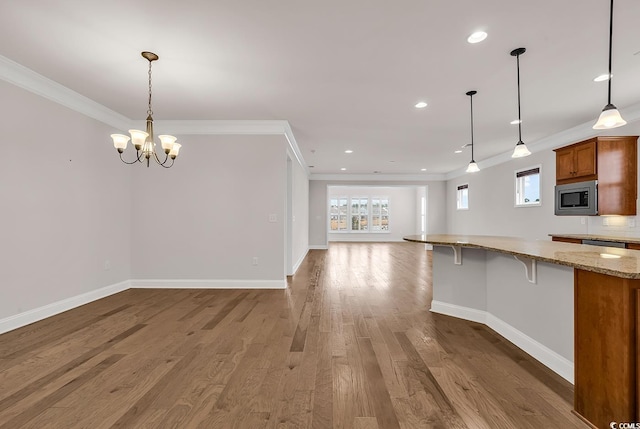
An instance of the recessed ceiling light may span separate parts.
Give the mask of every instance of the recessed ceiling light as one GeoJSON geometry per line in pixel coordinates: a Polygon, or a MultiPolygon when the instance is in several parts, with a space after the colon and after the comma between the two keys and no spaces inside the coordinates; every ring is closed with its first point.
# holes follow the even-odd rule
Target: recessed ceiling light
{"type": "Polygon", "coordinates": [[[483,31],[477,31],[470,35],[467,40],[469,44],[470,43],[473,44],[481,42],[486,39],[487,35],[487,33],[483,31]]]}
{"type": "Polygon", "coordinates": [[[462,150],[458,149],[459,150],[456,150],[453,152],[457,154],[462,153],[462,150]]]}
{"type": "Polygon", "coordinates": [[[427,169],[425,168],[423,168],[419,171],[427,171],[427,169]]]}
{"type": "Polygon", "coordinates": [[[417,108],[421,108],[419,109],[427,107],[428,104],[426,102],[422,101],[421,101],[415,104],[416,109],[417,108]]]}
{"type": "Polygon", "coordinates": [[[346,171],[346,168],[342,167],[344,168],[339,169],[342,171],[346,171]]]}
{"type": "Polygon", "coordinates": [[[521,120],[516,119],[510,122],[511,125],[516,125],[522,122],[521,121],[521,120]]]}
{"type": "Polygon", "coordinates": [[[349,154],[353,153],[353,150],[347,149],[349,150],[345,150],[345,153],[349,154]]]}
{"type": "Polygon", "coordinates": [[[601,82],[609,80],[609,78],[613,75],[607,74],[601,74],[593,79],[594,82],[601,82]]]}

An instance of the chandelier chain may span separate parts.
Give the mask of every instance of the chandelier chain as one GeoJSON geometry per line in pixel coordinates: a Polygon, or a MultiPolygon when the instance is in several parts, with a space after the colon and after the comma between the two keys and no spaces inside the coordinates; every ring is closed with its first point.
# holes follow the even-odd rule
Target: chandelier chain
{"type": "Polygon", "coordinates": [[[153,113],[152,108],[152,63],[153,62],[149,61],[148,80],[148,86],[149,90],[148,97],[148,107],[147,114],[151,117],[153,113]]]}

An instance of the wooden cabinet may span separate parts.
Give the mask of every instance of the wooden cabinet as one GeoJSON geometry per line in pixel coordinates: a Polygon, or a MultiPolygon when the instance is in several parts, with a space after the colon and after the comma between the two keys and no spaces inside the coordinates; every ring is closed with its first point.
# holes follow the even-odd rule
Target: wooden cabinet
{"type": "Polygon", "coordinates": [[[597,169],[596,146],[596,139],[592,139],[587,141],[575,144],[555,150],[556,152],[556,179],[558,184],[563,184],[589,180],[595,180],[597,169]]]}
{"type": "Polygon", "coordinates": [[[571,243],[576,244],[582,244],[582,240],[580,239],[574,238],[562,237],[552,236],[552,241],[561,242],[571,243]]]}
{"type": "Polygon", "coordinates": [[[594,138],[555,150],[556,154],[556,184],[560,185],[591,180],[598,180],[598,215],[636,215],[637,183],[637,144],[638,136],[604,136],[594,138]]]}
{"type": "Polygon", "coordinates": [[[574,408],[577,413],[598,428],[608,428],[611,421],[626,422],[637,422],[640,417],[638,395],[640,388],[637,371],[640,360],[638,353],[639,294],[640,280],[625,279],[576,269],[574,273],[575,309],[575,399],[574,408]]]}

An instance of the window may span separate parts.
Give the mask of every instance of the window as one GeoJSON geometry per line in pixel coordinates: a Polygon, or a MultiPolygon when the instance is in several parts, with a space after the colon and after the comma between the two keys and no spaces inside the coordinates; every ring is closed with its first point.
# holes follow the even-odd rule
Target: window
{"type": "Polygon", "coordinates": [[[469,208],[468,197],[468,184],[462,184],[464,185],[459,185],[457,188],[457,209],[460,210],[465,210],[469,208]]]}
{"type": "Polygon", "coordinates": [[[368,198],[351,198],[351,231],[368,231],[368,214],[369,216],[368,207],[368,198]]]}
{"type": "Polygon", "coordinates": [[[388,211],[388,198],[378,197],[372,198],[371,216],[372,220],[371,225],[372,225],[371,230],[374,231],[387,231],[389,218],[388,211]]]}
{"type": "Polygon", "coordinates": [[[541,206],[540,191],[540,166],[515,171],[515,207],[541,206]]]}
{"type": "Polygon", "coordinates": [[[338,197],[330,197],[329,202],[329,226],[330,232],[389,232],[389,198],[381,196],[355,196],[351,197],[347,196],[342,196],[338,197]]]}
{"type": "Polygon", "coordinates": [[[348,205],[348,201],[347,197],[339,197],[335,198],[330,198],[330,231],[347,231],[348,205]]]}

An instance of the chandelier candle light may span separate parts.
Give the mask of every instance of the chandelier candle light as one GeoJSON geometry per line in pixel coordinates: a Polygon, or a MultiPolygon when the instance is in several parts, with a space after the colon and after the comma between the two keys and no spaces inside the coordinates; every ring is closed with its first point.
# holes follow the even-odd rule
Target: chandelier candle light
{"type": "Polygon", "coordinates": [[[526,146],[522,140],[521,131],[521,122],[522,124],[521,115],[520,88],[520,80],[519,61],[519,57],[526,52],[526,48],[517,48],[510,52],[510,56],[516,56],[517,62],[517,79],[518,101],[518,122],[519,140],[514,149],[512,156],[512,158],[517,158],[529,156],[531,153],[526,146]]]}
{"type": "Polygon", "coordinates": [[[182,144],[176,143],[177,138],[170,135],[159,135],[160,142],[165,154],[165,157],[162,163],[155,150],[155,146],[153,129],[152,106],[152,62],[158,60],[159,57],[153,53],[144,51],[140,54],[149,61],[148,80],[148,106],[146,122],[146,131],[134,130],[129,130],[131,137],[121,134],[112,134],[113,143],[119,154],[122,161],[127,164],[142,163],[145,159],[148,168],[151,157],[161,166],[165,168],[170,168],[173,164],[176,157],[177,157],[182,144]],[[126,148],[130,139],[136,150],[136,157],[133,161],[128,162],[123,159],[122,154],[126,148]],[[167,165],[168,160],[171,159],[171,163],[167,165]]]}
{"type": "Polygon", "coordinates": [[[471,160],[466,170],[467,173],[472,173],[480,171],[478,166],[474,159],[474,145],[473,122],[473,95],[477,94],[477,91],[473,90],[467,92],[466,95],[470,97],[471,115],[471,160]]]}

